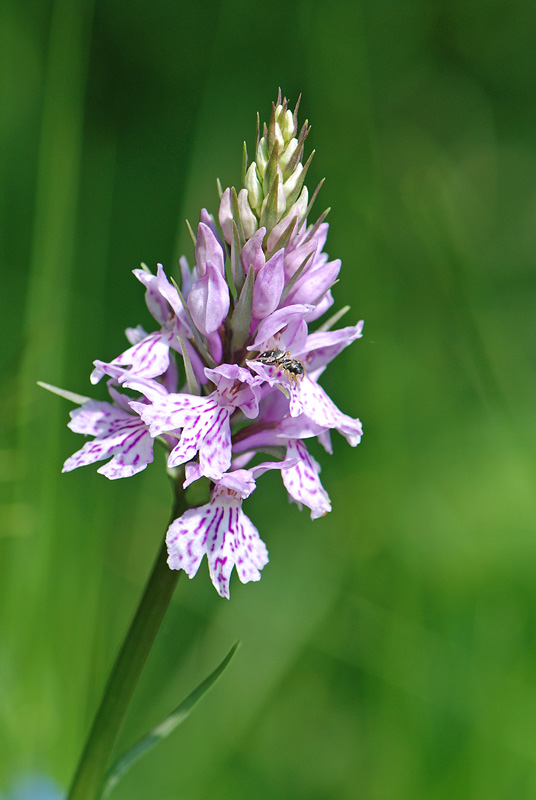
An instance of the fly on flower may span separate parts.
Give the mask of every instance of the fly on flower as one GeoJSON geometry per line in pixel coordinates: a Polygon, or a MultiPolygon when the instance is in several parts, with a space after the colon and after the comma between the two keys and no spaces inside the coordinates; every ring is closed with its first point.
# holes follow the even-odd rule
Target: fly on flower
{"type": "Polygon", "coordinates": [[[279,349],[272,349],[260,354],[255,360],[265,364],[272,364],[279,368],[297,385],[298,381],[304,377],[305,371],[304,365],[302,361],[296,358],[292,358],[289,351],[285,352],[279,349]]]}
{"type": "Polygon", "coordinates": [[[170,567],[194,576],[206,554],[212,581],[220,595],[228,598],[230,578],[234,566],[242,583],[259,580],[268,559],[267,548],[241,506],[265,471],[278,469],[290,501],[309,507],[313,520],[331,511],[329,496],[319,480],[320,466],[307,450],[307,439],[316,439],[331,453],[330,431],[337,430],[355,447],[363,435],[360,420],[341,412],[318,382],[326,366],[347,346],[362,335],[363,322],[332,331],[341,313],[319,324],[334,301],[331,292],[342,265],[339,259],[330,260],[324,249],[328,231],[325,212],[313,223],[309,219],[318,188],[310,198],[305,179],[312,155],[303,162],[309,124],[298,127],[297,114],[279,94],[268,121],[259,132],[253,161],[246,164],[244,185],[238,190],[228,187],[221,195],[217,222],[203,209],[197,229],[193,267],[182,257],[179,277],[169,278],[160,264],[155,275],[145,267],[133,271],[145,289],[145,301],[157,325],[150,333],[139,326],[126,331],[130,347],[110,361],[96,361],[91,381],[107,377],[110,401],[87,400],[72,415],[71,429],[94,438],[65,462],[64,471],[99,461],[109,461],[99,470],[112,480],[141,472],[153,459],[153,443],[156,438],[166,447],[169,468],[180,468],[184,488],[203,477],[210,479],[211,491],[207,504],[191,508],[171,523],[167,537],[170,567]],[[257,463],[256,456],[267,449],[279,455],[274,461],[257,463]]]}

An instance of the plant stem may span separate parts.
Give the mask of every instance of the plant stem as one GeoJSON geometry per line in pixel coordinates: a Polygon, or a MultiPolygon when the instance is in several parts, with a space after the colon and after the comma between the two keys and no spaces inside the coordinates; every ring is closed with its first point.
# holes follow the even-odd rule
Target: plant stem
{"type": "MultiPolygon", "coordinates": [[[[164,540],[135,615],[121,647],[110,675],[69,792],[67,800],[100,800],[104,778],[118,735],[132,696],[169,604],[181,572],[168,568],[166,544],[164,540]]],[[[171,521],[181,515],[187,506],[182,488],[177,484],[171,521]]]]}

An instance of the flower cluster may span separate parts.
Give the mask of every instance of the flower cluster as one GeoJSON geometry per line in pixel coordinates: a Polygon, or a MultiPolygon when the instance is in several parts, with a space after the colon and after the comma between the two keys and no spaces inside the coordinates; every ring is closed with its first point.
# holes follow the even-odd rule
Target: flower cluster
{"type": "Polygon", "coordinates": [[[195,240],[195,264],[192,270],[182,257],[180,288],[159,264],[155,275],[144,266],[133,273],[145,288],[146,303],[158,326],[148,334],[141,326],[125,331],[131,346],[111,362],[95,361],[92,384],[106,376],[111,402],[89,400],[71,413],[70,429],[94,437],[64,463],[64,472],[94,462],[108,460],[98,471],[111,479],[133,476],[153,461],[153,444],[156,438],[167,447],[169,468],[183,467],[184,487],[205,476],[212,483],[209,503],[189,510],[171,523],[167,535],[170,567],[194,576],[205,553],[214,585],[221,596],[229,597],[230,576],[234,565],[242,582],[258,580],[269,555],[255,527],[242,510],[242,502],[255,490],[257,479],[268,470],[278,469],[290,500],[308,507],[314,520],[332,510],[329,498],[319,479],[319,465],[308,451],[305,440],[314,437],[331,453],[330,430],[337,429],[353,447],[359,443],[362,432],[360,421],[341,412],[318,383],[324,368],[342,349],[361,336],[363,323],[331,331],[340,313],[310,332],[309,328],[333,303],[331,292],[342,264],[323,253],[328,228],[324,213],[313,225],[306,222],[317,192],[310,198],[304,181],[311,158],[303,164],[304,145],[309,129],[307,123],[298,132],[297,109],[292,113],[279,94],[268,125],[258,132],[254,162],[248,165],[245,151],[244,187],[238,192],[230,187],[220,194],[219,229],[207,210],[202,210],[195,240]],[[268,453],[272,460],[257,462],[260,453],[268,453]]]}

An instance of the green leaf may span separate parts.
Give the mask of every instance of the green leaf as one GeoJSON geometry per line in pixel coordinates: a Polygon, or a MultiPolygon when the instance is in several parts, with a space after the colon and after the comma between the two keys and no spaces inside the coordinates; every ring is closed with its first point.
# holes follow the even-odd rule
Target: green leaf
{"type": "Polygon", "coordinates": [[[77,404],[82,405],[89,401],[91,398],[87,397],[62,389],[41,381],[37,381],[37,385],[43,388],[68,400],[77,404]]]}
{"type": "Polygon", "coordinates": [[[189,393],[193,395],[200,395],[200,387],[194,372],[188,352],[185,343],[178,334],[177,337],[180,347],[180,354],[182,355],[183,359],[186,377],[189,393]]]}
{"type": "Polygon", "coordinates": [[[318,328],[318,332],[327,332],[350,310],[350,306],[346,305],[338,311],[324,323],[318,328]]]}
{"type": "Polygon", "coordinates": [[[104,789],[101,798],[103,800],[109,796],[121,778],[139,758],[151,749],[160,741],[164,739],[182,723],[196,704],[221,675],[231,660],[239,645],[237,641],[220,664],[175,710],[150,732],[131,747],[121,756],[117,760],[107,772],[104,789]]]}
{"type": "Polygon", "coordinates": [[[251,265],[248,271],[247,276],[232,316],[231,323],[232,335],[231,346],[234,352],[239,351],[244,345],[249,337],[252,318],[252,308],[255,273],[253,266],[251,265]]]}
{"type": "Polygon", "coordinates": [[[243,287],[245,279],[245,272],[241,255],[243,244],[241,246],[239,232],[235,220],[233,220],[233,241],[231,245],[231,258],[230,262],[231,266],[231,276],[237,295],[240,293],[243,287]]]}
{"type": "Polygon", "coordinates": [[[288,296],[303,273],[305,268],[311,260],[315,253],[315,250],[307,256],[288,282],[283,291],[281,298],[282,301],[288,296]]]}

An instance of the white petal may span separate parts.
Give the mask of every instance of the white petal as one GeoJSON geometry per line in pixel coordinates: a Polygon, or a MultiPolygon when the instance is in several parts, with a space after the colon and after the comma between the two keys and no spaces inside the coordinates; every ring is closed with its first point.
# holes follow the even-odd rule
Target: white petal
{"type": "Polygon", "coordinates": [[[319,466],[315,460],[308,452],[303,442],[290,440],[288,444],[287,458],[300,458],[299,462],[295,466],[282,471],[282,478],[285,486],[290,495],[298,504],[303,503],[311,509],[311,518],[315,519],[331,511],[331,504],[328,496],[319,479],[319,466]]]}

